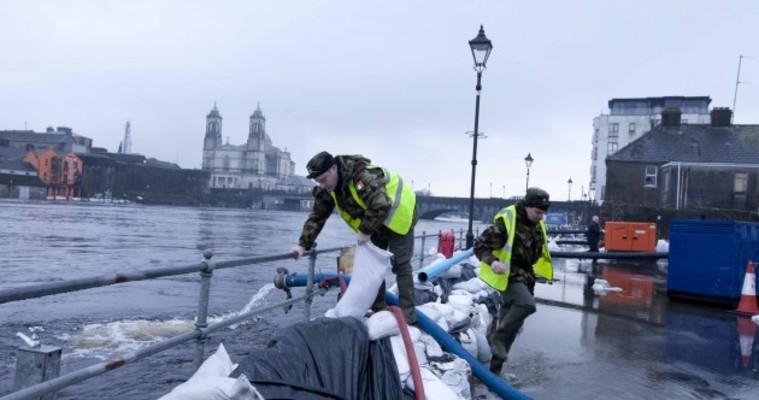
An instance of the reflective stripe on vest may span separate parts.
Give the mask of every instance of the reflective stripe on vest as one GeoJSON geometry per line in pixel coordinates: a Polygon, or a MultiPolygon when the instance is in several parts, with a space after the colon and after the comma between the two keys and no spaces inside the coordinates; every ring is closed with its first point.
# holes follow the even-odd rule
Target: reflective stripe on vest
{"type": "MultiPolygon", "coordinates": [[[[392,231],[398,234],[403,235],[407,234],[411,228],[415,204],[415,194],[411,188],[404,184],[403,180],[396,174],[384,168],[382,168],[386,181],[385,188],[388,196],[392,204],[387,216],[383,223],[386,226],[392,231]]],[[[353,218],[341,208],[333,191],[330,193],[336,206],[337,211],[349,226],[356,232],[362,221],[360,218],[353,218]]],[[[353,198],[362,209],[366,210],[367,206],[357,193],[355,186],[352,182],[348,188],[353,198]]],[[[367,168],[381,168],[374,166],[367,166],[367,168]]]]}
{"type": "MultiPolygon", "coordinates": [[[[499,218],[503,219],[504,225],[507,230],[508,236],[506,243],[503,248],[494,250],[492,254],[500,261],[506,265],[507,269],[503,274],[495,274],[490,265],[483,262],[480,263],[480,279],[492,287],[500,291],[504,291],[507,289],[511,266],[510,262],[512,255],[513,244],[515,236],[516,217],[516,206],[512,205],[501,210],[494,218],[495,223],[499,218]]],[[[541,256],[533,266],[533,270],[535,274],[546,279],[553,279],[553,271],[551,260],[550,252],[547,245],[547,234],[544,221],[541,219],[539,224],[543,235],[543,243],[541,256]]]]}

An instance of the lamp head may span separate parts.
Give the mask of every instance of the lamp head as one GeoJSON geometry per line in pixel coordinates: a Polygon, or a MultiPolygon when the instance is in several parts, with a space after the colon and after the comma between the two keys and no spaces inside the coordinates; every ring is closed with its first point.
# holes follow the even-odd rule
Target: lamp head
{"type": "Polygon", "coordinates": [[[481,25],[478,35],[473,39],[468,42],[470,46],[475,65],[474,68],[477,72],[481,72],[486,68],[486,64],[493,47],[492,43],[485,35],[483,26],[481,25]]]}
{"type": "Polygon", "coordinates": [[[533,158],[532,158],[530,153],[528,153],[528,155],[524,158],[526,167],[529,168],[530,168],[533,162],[533,158]]]}

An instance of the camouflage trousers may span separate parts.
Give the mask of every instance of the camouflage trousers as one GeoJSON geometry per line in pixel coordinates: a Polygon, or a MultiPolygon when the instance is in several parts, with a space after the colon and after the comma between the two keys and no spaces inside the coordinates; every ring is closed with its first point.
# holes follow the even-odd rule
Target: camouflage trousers
{"type": "Polygon", "coordinates": [[[531,290],[524,282],[518,281],[513,281],[508,284],[507,290],[503,292],[499,292],[500,296],[499,307],[498,312],[489,327],[487,337],[494,360],[506,361],[510,349],[527,317],[536,311],[536,302],[531,290]]]}
{"type": "MultiPolygon", "coordinates": [[[[384,227],[381,232],[373,235],[370,238],[373,244],[392,253],[393,257],[391,259],[392,271],[396,278],[399,296],[399,303],[405,320],[407,324],[416,324],[417,320],[415,312],[415,290],[413,280],[411,260],[413,255],[414,241],[414,231],[413,227],[406,235],[399,235],[384,227]]],[[[387,304],[385,299],[386,285],[383,280],[371,310],[377,311],[386,308],[387,304]]]]}

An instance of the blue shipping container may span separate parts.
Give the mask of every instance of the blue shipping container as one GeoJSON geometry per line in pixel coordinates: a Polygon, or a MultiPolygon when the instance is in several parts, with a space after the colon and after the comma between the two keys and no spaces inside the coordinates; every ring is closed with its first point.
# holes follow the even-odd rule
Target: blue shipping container
{"type": "Polygon", "coordinates": [[[669,296],[687,298],[700,301],[728,304],[735,307],[740,298],[748,260],[759,262],[759,223],[734,221],[690,220],[673,220],[671,224],[668,270],[667,275],[667,292],[669,296]]]}

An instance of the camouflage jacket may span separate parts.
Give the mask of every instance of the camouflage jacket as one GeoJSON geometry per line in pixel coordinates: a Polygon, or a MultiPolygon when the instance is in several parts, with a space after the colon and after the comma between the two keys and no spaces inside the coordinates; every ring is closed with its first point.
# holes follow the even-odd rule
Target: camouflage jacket
{"type": "MultiPolygon", "coordinates": [[[[383,223],[388,215],[392,205],[385,189],[386,180],[382,168],[367,169],[366,165],[370,165],[370,160],[360,155],[340,155],[335,157],[337,162],[339,176],[337,186],[334,192],[335,197],[341,208],[354,218],[358,218],[362,220],[358,229],[365,234],[372,235],[383,231],[383,223]],[[354,185],[359,196],[366,205],[366,211],[356,202],[349,190],[350,185],[354,185]]],[[[310,249],[328,219],[333,213],[335,209],[335,203],[329,192],[316,186],[313,190],[314,205],[303,227],[298,244],[306,249],[310,249]]]]}
{"type": "MultiPolygon", "coordinates": [[[[521,203],[516,203],[517,217],[515,225],[516,232],[512,249],[511,269],[508,281],[522,281],[529,285],[535,285],[535,276],[532,265],[541,257],[543,242],[543,235],[538,223],[532,223],[527,217],[525,209],[521,203]]],[[[505,245],[508,238],[508,233],[502,219],[498,219],[495,223],[482,232],[476,240],[474,246],[474,252],[479,260],[489,265],[498,258],[492,255],[493,250],[500,249],[505,245]]]]}

